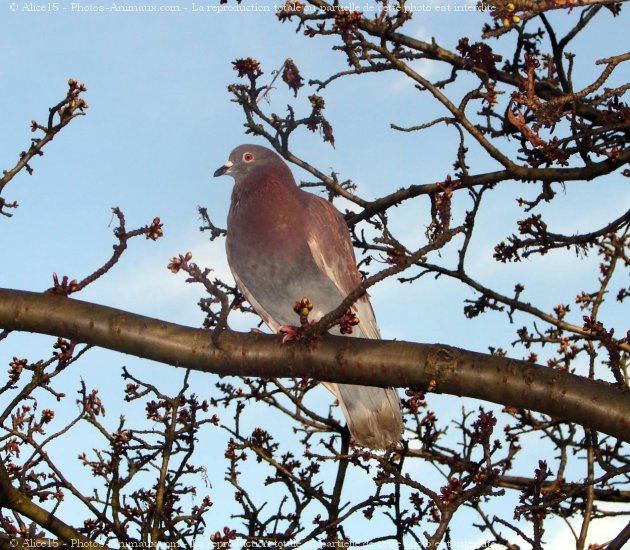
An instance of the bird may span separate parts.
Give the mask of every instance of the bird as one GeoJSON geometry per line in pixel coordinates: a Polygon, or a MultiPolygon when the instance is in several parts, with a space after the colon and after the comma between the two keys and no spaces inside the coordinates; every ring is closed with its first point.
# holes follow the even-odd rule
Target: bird
{"type": "MultiPolygon", "coordinates": [[[[297,320],[294,304],[303,297],[307,297],[313,307],[308,320],[316,320],[338,306],[344,298],[360,284],[361,280],[348,227],[341,213],[328,200],[299,188],[289,167],[277,153],[260,145],[245,144],[235,147],[226,163],[214,172],[214,177],[228,175],[234,178],[227,224],[226,250],[228,263],[239,290],[270,329],[276,333],[284,326],[295,325],[297,320]]],[[[402,434],[402,418],[400,400],[397,389],[323,382],[334,395],[341,408],[354,441],[361,446],[373,449],[385,449],[399,442],[402,434]]],[[[352,336],[379,339],[380,333],[368,295],[364,295],[352,305],[360,324],[353,327],[352,336]]],[[[329,332],[339,334],[339,326],[329,332]]]]}

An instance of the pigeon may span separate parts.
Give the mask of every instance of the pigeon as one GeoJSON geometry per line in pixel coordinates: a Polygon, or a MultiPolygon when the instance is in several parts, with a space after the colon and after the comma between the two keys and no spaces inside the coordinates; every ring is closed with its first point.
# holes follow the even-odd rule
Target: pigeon
{"type": "MultiPolygon", "coordinates": [[[[343,299],[361,283],[349,231],[342,215],[330,202],[298,187],[289,167],[279,155],[265,147],[247,144],[236,147],[225,164],[216,170],[213,176],[230,175],[235,180],[228,217],[226,248],[228,262],[238,288],[269,328],[277,333],[281,327],[297,324],[298,319],[293,305],[306,296],[313,306],[308,320],[317,320],[340,304],[343,299]]],[[[352,436],[357,444],[372,449],[384,449],[400,441],[402,430],[402,416],[399,396],[396,389],[344,384],[324,383],[338,400],[352,436]]],[[[353,310],[360,322],[353,329],[352,336],[379,339],[380,333],[368,296],[364,295],[355,302],[353,310]]],[[[339,334],[339,327],[334,327],[329,332],[339,334]]]]}

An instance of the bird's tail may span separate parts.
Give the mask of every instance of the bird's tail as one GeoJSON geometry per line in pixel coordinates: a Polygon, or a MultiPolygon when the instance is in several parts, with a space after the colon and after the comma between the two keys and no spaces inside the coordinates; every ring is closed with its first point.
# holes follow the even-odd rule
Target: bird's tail
{"type": "Polygon", "coordinates": [[[384,388],[342,384],[330,384],[330,388],[338,399],[353,438],[359,445],[374,449],[383,449],[400,440],[402,432],[402,420],[400,399],[395,388],[384,388]]]}

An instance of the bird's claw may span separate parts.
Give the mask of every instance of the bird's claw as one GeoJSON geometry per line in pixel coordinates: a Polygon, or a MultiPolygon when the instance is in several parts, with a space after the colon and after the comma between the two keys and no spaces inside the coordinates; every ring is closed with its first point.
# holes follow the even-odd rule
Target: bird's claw
{"type": "Polygon", "coordinates": [[[278,332],[286,334],[283,338],[282,343],[291,341],[304,340],[312,341],[320,337],[313,329],[317,322],[315,320],[311,320],[309,325],[308,320],[301,326],[282,325],[278,328],[278,332]]]}
{"type": "Polygon", "coordinates": [[[283,325],[278,328],[278,331],[284,334],[282,341],[284,343],[301,339],[304,333],[303,327],[298,327],[287,325],[283,325]]]}

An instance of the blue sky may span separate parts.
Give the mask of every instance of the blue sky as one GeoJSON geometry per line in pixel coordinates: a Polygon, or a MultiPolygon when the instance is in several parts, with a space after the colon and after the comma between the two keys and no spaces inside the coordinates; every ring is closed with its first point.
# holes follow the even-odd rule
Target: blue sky
{"type": "MultiPolygon", "coordinates": [[[[190,250],[199,264],[214,268],[220,277],[230,278],[222,242],[209,243],[198,230],[197,205],[206,206],[217,225],[225,224],[231,186],[229,178],[211,179],[212,171],[224,162],[233,146],[253,139],[243,134],[243,117],[225,89],[236,77],[230,61],[247,55],[259,60],[268,79],[287,57],[293,58],[306,78],[322,78],[347,66],[341,56],[329,51],[327,40],[310,40],[296,33],[292,23],[279,24],[272,12],[233,12],[193,11],[193,2],[168,2],[180,12],[150,13],[114,12],[109,2],[58,2],[59,11],[35,12],[24,2],[0,4],[0,111],[3,122],[0,134],[0,159],[3,170],[13,166],[19,151],[29,146],[31,120],[45,121],[48,108],[64,96],[68,77],[87,84],[88,115],[72,122],[32,163],[35,173],[18,175],[3,192],[6,199],[21,203],[13,218],[0,218],[0,247],[10,264],[0,273],[0,286],[37,291],[50,287],[52,272],[80,279],[102,265],[112,250],[111,206],[122,207],[129,228],[145,225],[158,215],[165,225],[165,237],[154,244],[137,238],[112,272],[85,290],[79,298],[197,327],[203,317],[196,304],[204,292],[165,270],[170,256],[190,250]],[[103,12],[79,11],[76,5],[111,8],[103,12]]],[[[423,134],[398,134],[388,129],[390,122],[413,126],[443,114],[427,94],[419,94],[400,76],[379,74],[341,80],[322,93],[327,103],[326,115],[335,129],[336,149],[322,143],[317,134],[296,134],[292,151],[323,170],[335,169],[342,179],[353,178],[363,195],[371,199],[407,184],[433,182],[449,174],[456,144],[454,131],[437,128],[423,134]]],[[[489,344],[508,347],[516,329],[494,313],[468,322],[462,318],[462,300],[473,296],[468,290],[444,280],[425,279],[411,287],[387,281],[370,292],[384,337],[450,344],[486,352],[489,344]]],[[[516,196],[536,197],[537,187],[506,183],[484,207],[469,262],[471,273],[509,294],[517,281],[525,282],[529,300],[544,308],[570,300],[578,291],[594,289],[596,275],[570,253],[560,253],[510,266],[492,261],[492,247],[515,230],[516,196]]],[[[566,199],[542,208],[554,231],[579,232],[596,229],[609,218],[611,209],[628,204],[630,195],[619,174],[597,184],[578,182],[566,186],[566,199]],[[593,200],[593,185],[598,185],[597,200],[593,200]],[[579,217],[568,210],[576,204],[579,217]]],[[[79,376],[108,396],[112,424],[123,409],[118,374],[123,363],[169,384],[182,378],[175,369],[107,352],[95,352],[77,369],[65,375],[69,387],[77,387],[79,376]]],[[[485,15],[437,11],[437,6],[464,5],[432,0],[420,4],[432,10],[417,12],[407,31],[424,40],[434,36],[443,47],[454,48],[463,34],[477,41],[485,15]]],[[[600,49],[595,39],[624,24],[606,12],[574,50],[581,56],[575,75],[579,86],[592,81],[594,59],[623,52],[619,44],[600,49]]],[[[409,246],[420,244],[428,220],[428,200],[400,206],[393,224],[409,246]]],[[[0,363],[7,364],[13,355],[46,354],[52,339],[14,334],[0,345],[0,363]]],[[[220,487],[224,467],[222,452],[208,460],[213,500],[231,494],[220,487]]],[[[442,415],[457,416],[462,401],[441,395],[432,402],[442,415]]],[[[272,97],[270,109],[280,113],[292,95],[280,86],[272,97]]],[[[444,68],[423,60],[416,65],[431,79],[443,74],[444,68]]],[[[471,155],[472,171],[494,168],[482,155],[471,155]]],[[[620,308],[609,305],[609,318],[621,331],[624,319],[620,308]]],[[[214,377],[193,376],[201,394],[214,384],[214,377]]],[[[302,91],[293,105],[309,113],[308,91],[302,91]]],[[[563,13],[551,15],[551,20],[576,19],[563,13]]],[[[233,326],[246,330],[248,321],[236,319],[233,326]]],[[[525,354],[524,350],[509,350],[517,358],[525,354]]],[[[229,523],[216,515],[213,525],[229,523]]],[[[248,5],[274,7],[262,1],[248,5]]],[[[322,392],[323,407],[329,396],[322,392]]]]}

